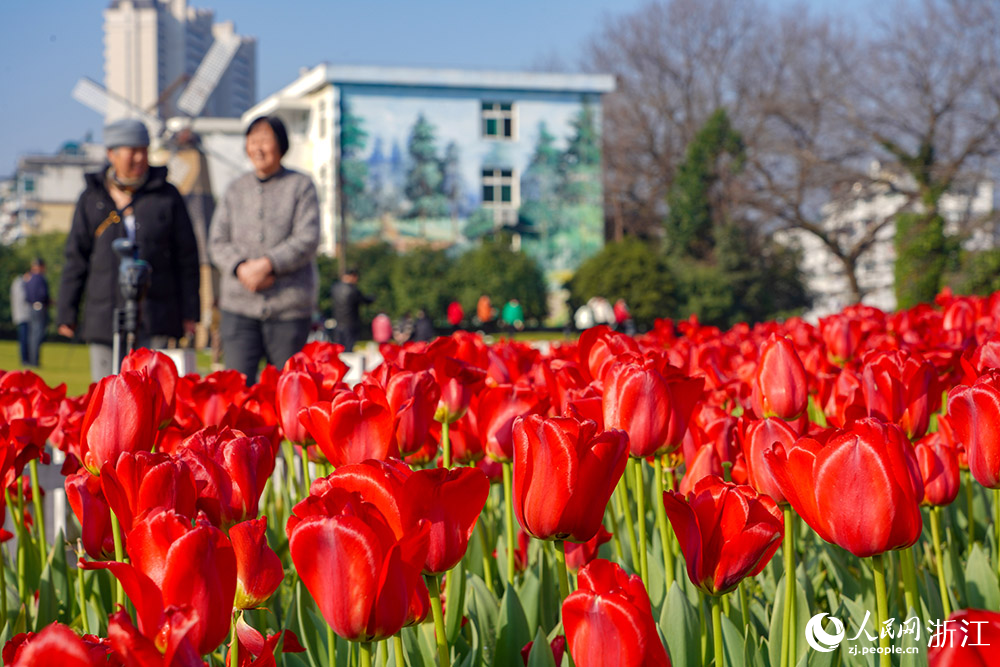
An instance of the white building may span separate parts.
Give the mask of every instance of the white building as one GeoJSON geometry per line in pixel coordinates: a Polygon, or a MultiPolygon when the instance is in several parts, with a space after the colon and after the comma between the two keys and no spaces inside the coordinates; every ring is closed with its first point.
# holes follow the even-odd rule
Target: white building
{"type": "MultiPolygon", "coordinates": [[[[186,0],[113,0],[104,13],[105,87],[111,96],[106,117],[108,122],[131,115],[128,104],[166,118],[175,115],[175,105],[187,79],[192,76],[215,39],[236,35],[232,22],[214,23],[214,11],[188,7],[186,0]]],[[[238,117],[252,105],[256,98],[256,39],[251,37],[240,37],[241,44],[202,112],[206,116],[238,117]]]]}
{"type": "MultiPolygon", "coordinates": [[[[850,195],[837,202],[827,203],[823,208],[825,229],[840,240],[841,247],[850,247],[858,241],[875,225],[885,222],[875,235],[875,241],[858,257],[856,273],[862,303],[890,312],[896,309],[894,267],[896,258],[895,247],[895,215],[908,210],[920,212],[921,204],[910,204],[911,198],[905,193],[913,187],[905,178],[887,176],[877,163],[872,167],[876,185],[866,186],[858,182],[851,188],[850,195]],[[898,188],[887,184],[895,179],[898,188]]],[[[801,250],[801,269],[813,299],[813,308],[804,316],[811,321],[838,312],[853,303],[848,279],[843,264],[816,235],[800,230],[788,230],[780,234],[780,241],[797,245],[801,250]]],[[[953,236],[961,233],[964,237],[963,248],[967,250],[981,250],[997,247],[1000,240],[995,226],[969,228],[970,221],[984,218],[993,210],[994,190],[992,182],[983,180],[943,195],[939,204],[940,213],[945,220],[945,234],[953,236]]]]}

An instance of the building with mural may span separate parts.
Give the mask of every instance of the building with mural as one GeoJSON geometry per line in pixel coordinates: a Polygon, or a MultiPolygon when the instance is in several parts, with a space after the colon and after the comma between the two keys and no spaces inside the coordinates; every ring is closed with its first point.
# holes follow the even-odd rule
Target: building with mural
{"type": "Polygon", "coordinates": [[[292,147],[284,163],[311,174],[319,191],[323,229],[323,250],[331,254],[346,233],[349,244],[388,242],[401,251],[424,243],[440,248],[460,248],[502,228],[553,277],[572,270],[604,244],[600,136],[602,95],[615,88],[611,75],[496,72],[322,65],[303,73],[295,82],[265,99],[244,114],[244,123],[261,114],[276,114],[286,122],[292,147]]]}

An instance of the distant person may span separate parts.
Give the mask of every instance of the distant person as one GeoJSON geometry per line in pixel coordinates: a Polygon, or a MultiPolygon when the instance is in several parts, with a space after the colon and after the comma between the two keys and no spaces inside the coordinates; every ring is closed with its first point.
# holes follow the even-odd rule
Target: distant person
{"type": "Polygon", "coordinates": [[[378,345],[384,344],[392,340],[393,333],[392,328],[392,323],[390,318],[385,312],[381,312],[376,315],[372,322],[372,337],[374,342],[378,345]]]}
{"type": "Polygon", "coordinates": [[[431,319],[424,310],[419,310],[413,326],[413,340],[419,342],[428,342],[435,338],[436,334],[433,323],[431,319]]]}
{"type": "Polygon", "coordinates": [[[280,162],[290,146],[284,124],[276,117],[263,116],[252,120],[245,133],[245,149],[254,170],[240,176],[230,185],[215,211],[209,231],[209,253],[221,276],[219,300],[221,315],[220,333],[225,366],[245,374],[247,385],[255,384],[261,359],[279,368],[305,345],[311,328],[312,314],[317,306],[316,256],[320,237],[319,207],[316,189],[310,177],[284,167],[280,162]]]}
{"type": "Polygon", "coordinates": [[[44,340],[49,322],[49,315],[50,299],[48,283],[45,277],[45,262],[40,258],[35,258],[32,262],[29,277],[25,284],[25,297],[30,308],[29,315],[28,350],[28,366],[36,367],[40,366],[40,347],[44,340]]]}
{"type": "Polygon", "coordinates": [[[409,312],[405,312],[394,324],[393,329],[393,339],[396,343],[401,345],[411,340],[414,333],[414,322],[409,312]]]}
{"type": "Polygon", "coordinates": [[[574,312],[574,324],[577,330],[582,331],[595,326],[594,315],[589,305],[583,304],[574,312]]]}
{"type": "Polygon", "coordinates": [[[504,306],[501,313],[501,321],[508,327],[513,328],[519,331],[524,329],[524,313],[523,308],[518,299],[514,298],[508,301],[504,306]]]}
{"type": "Polygon", "coordinates": [[[621,331],[629,335],[633,335],[636,333],[634,322],[624,299],[618,298],[613,306],[613,311],[616,328],[616,330],[621,331]]]}
{"type": "Polygon", "coordinates": [[[90,345],[91,376],[95,382],[113,371],[114,309],[125,304],[118,283],[119,257],[112,251],[112,240],[126,237],[136,244],[138,257],[151,266],[151,283],[141,303],[137,347],[165,348],[169,339],[193,335],[199,316],[199,271],[197,243],[183,198],[174,186],[167,182],[167,167],[150,167],[148,161],[149,133],[139,120],[127,119],[106,126],[103,133],[109,163],[101,171],[86,175],[86,188],[78,201],[65,249],[65,258],[58,296],[57,317],[58,333],[71,338],[77,333],[83,303],[82,336],[90,345]]]}
{"type": "Polygon", "coordinates": [[[452,328],[456,329],[459,328],[464,318],[464,311],[461,305],[458,301],[452,301],[447,308],[447,319],[452,328]]]}
{"type": "Polygon", "coordinates": [[[476,317],[480,326],[485,330],[487,329],[494,316],[494,311],[489,295],[483,294],[478,298],[476,309],[476,317]]]}
{"type": "Polygon", "coordinates": [[[615,316],[613,307],[605,297],[595,296],[590,298],[587,303],[593,314],[595,324],[605,324],[610,326],[615,323],[615,316]]]}
{"type": "Polygon", "coordinates": [[[359,337],[361,329],[360,310],[361,305],[374,302],[374,298],[361,292],[357,285],[359,278],[359,270],[355,267],[351,267],[331,289],[334,317],[336,324],[334,331],[334,342],[344,346],[345,351],[351,352],[359,337]]]}
{"type": "Polygon", "coordinates": [[[28,343],[30,314],[31,310],[25,295],[25,283],[30,276],[29,272],[15,277],[10,287],[10,303],[11,317],[17,333],[18,345],[20,362],[22,366],[28,365],[28,343]]]}

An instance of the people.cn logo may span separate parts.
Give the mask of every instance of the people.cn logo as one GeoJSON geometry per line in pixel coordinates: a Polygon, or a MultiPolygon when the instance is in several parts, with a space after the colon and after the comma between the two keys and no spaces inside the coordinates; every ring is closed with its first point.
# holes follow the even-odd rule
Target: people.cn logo
{"type": "Polygon", "coordinates": [[[832,652],[838,647],[845,637],[845,629],[843,623],[834,616],[829,617],[834,630],[833,634],[828,633],[823,627],[822,620],[829,614],[825,613],[820,613],[813,616],[809,621],[805,629],[805,636],[808,643],[814,650],[822,652],[832,652]]]}

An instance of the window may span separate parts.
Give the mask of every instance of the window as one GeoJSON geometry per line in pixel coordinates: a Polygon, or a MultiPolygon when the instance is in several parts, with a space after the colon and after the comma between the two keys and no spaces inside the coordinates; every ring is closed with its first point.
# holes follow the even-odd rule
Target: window
{"type": "Polygon", "coordinates": [[[493,210],[495,224],[515,224],[517,220],[517,212],[519,205],[519,181],[513,169],[507,168],[484,168],[482,172],[482,199],[484,207],[493,210]]]}
{"type": "Polygon", "coordinates": [[[516,138],[515,115],[514,105],[510,103],[490,102],[483,102],[481,106],[482,126],[482,136],[486,138],[511,140],[516,138]]]}

